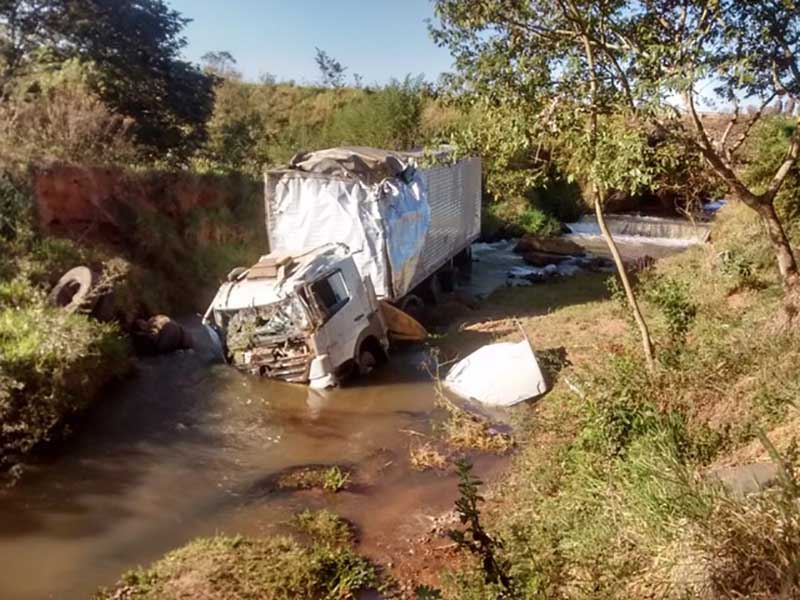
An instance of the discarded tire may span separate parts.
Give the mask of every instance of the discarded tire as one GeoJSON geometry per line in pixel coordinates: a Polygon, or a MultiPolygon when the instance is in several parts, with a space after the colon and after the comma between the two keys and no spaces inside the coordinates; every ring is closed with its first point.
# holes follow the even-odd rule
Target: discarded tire
{"type": "Polygon", "coordinates": [[[91,312],[99,300],[98,296],[91,294],[100,276],[85,266],[78,266],[65,273],[60,279],[49,295],[49,299],[52,304],[69,312],[75,312],[80,309],[91,312]]]}

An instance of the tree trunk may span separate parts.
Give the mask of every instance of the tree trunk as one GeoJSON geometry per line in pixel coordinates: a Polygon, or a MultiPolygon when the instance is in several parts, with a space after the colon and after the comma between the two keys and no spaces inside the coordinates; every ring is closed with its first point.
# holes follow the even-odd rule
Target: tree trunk
{"type": "Polygon", "coordinates": [[[765,226],[777,260],[779,271],[785,287],[789,290],[796,290],[800,285],[800,274],[790,243],[772,202],[761,201],[754,207],[760,216],[765,226]]]}
{"type": "Polygon", "coordinates": [[[596,215],[601,232],[608,246],[624,288],[628,302],[640,332],[647,368],[652,371],[654,366],[653,344],[648,328],[640,309],[625,269],[621,256],[605,221],[602,204],[602,194],[595,190],[594,195],[594,203],[596,215]]]}

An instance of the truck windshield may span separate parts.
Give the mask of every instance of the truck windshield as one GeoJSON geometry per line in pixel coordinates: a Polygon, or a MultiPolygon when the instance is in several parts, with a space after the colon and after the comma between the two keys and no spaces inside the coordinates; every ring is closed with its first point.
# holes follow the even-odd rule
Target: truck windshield
{"type": "Polygon", "coordinates": [[[336,271],[330,275],[311,284],[311,291],[318,306],[326,318],[331,316],[347,303],[349,299],[347,288],[341,271],[336,271]]]}

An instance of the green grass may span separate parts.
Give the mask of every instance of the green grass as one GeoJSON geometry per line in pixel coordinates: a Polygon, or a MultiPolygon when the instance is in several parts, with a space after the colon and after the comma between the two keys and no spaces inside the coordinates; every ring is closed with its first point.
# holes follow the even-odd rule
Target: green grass
{"type": "Polygon", "coordinates": [[[114,325],[97,323],[80,314],[69,314],[36,302],[26,306],[0,308],[0,465],[7,466],[56,434],[69,419],[79,414],[91,404],[106,383],[128,370],[128,344],[114,325]]]}
{"type": "Polygon", "coordinates": [[[371,564],[347,547],[318,544],[303,546],[289,537],[274,537],[262,539],[218,536],[194,541],[170,553],[147,569],[137,569],[125,574],[115,588],[101,591],[95,596],[96,600],[103,600],[122,597],[131,600],[165,600],[185,598],[203,598],[207,600],[288,600],[298,598],[341,599],[353,597],[359,590],[377,586],[377,576],[371,564]]]}

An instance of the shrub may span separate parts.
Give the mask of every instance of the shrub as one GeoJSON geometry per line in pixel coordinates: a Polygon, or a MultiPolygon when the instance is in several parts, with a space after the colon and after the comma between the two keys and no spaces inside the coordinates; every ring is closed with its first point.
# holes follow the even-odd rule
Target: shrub
{"type": "Polygon", "coordinates": [[[402,81],[394,80],[384,87],[374,91],[367,91],[364,95],[352,102],[345,105],[334,114],[331,122],[325,133],[326,144],[331,146],[346,145],[360,145],[399,150],[410,150],[419,142],[420,119],[422,111],[422,100],[421,93],[422,79],[408,76],[402,81]]]}
{"type": "Polygon", "coordinates": [[[0,409],[0,463],[5,463],[32,450],[37,444],[49,440],[67,420],[87,408],[105,383],[126,371],[128,348],[114,325],[96,323],[79,314],[71,314],[34,302],[19,308],[0,308],[0,375],[4,387],[0,409]]]}
{"type": "Polygon", "coordinates": [[[73,61],[67,61],[55,72],[16,82],[18,87],[0,105],[0,161],[22,170],[32,163],[61,161],[91,164],[127,163],[135,161],[137,153],[129,131],[132,122],[110,111],[90,89],[88,83],[91,73],[85,66],[73,61]]]}
{"type": "Polygon", "coordinates": [[[682,345],[685,341],[689,330],[697,314],[697,305],[691,301],[689,294],[689,287],[686,283],[670,277],[656,277],[649,282],[645,289],[645,295],[648,300],[659,308],[666,322],[670,342],[674,345],[682,345]]]}

